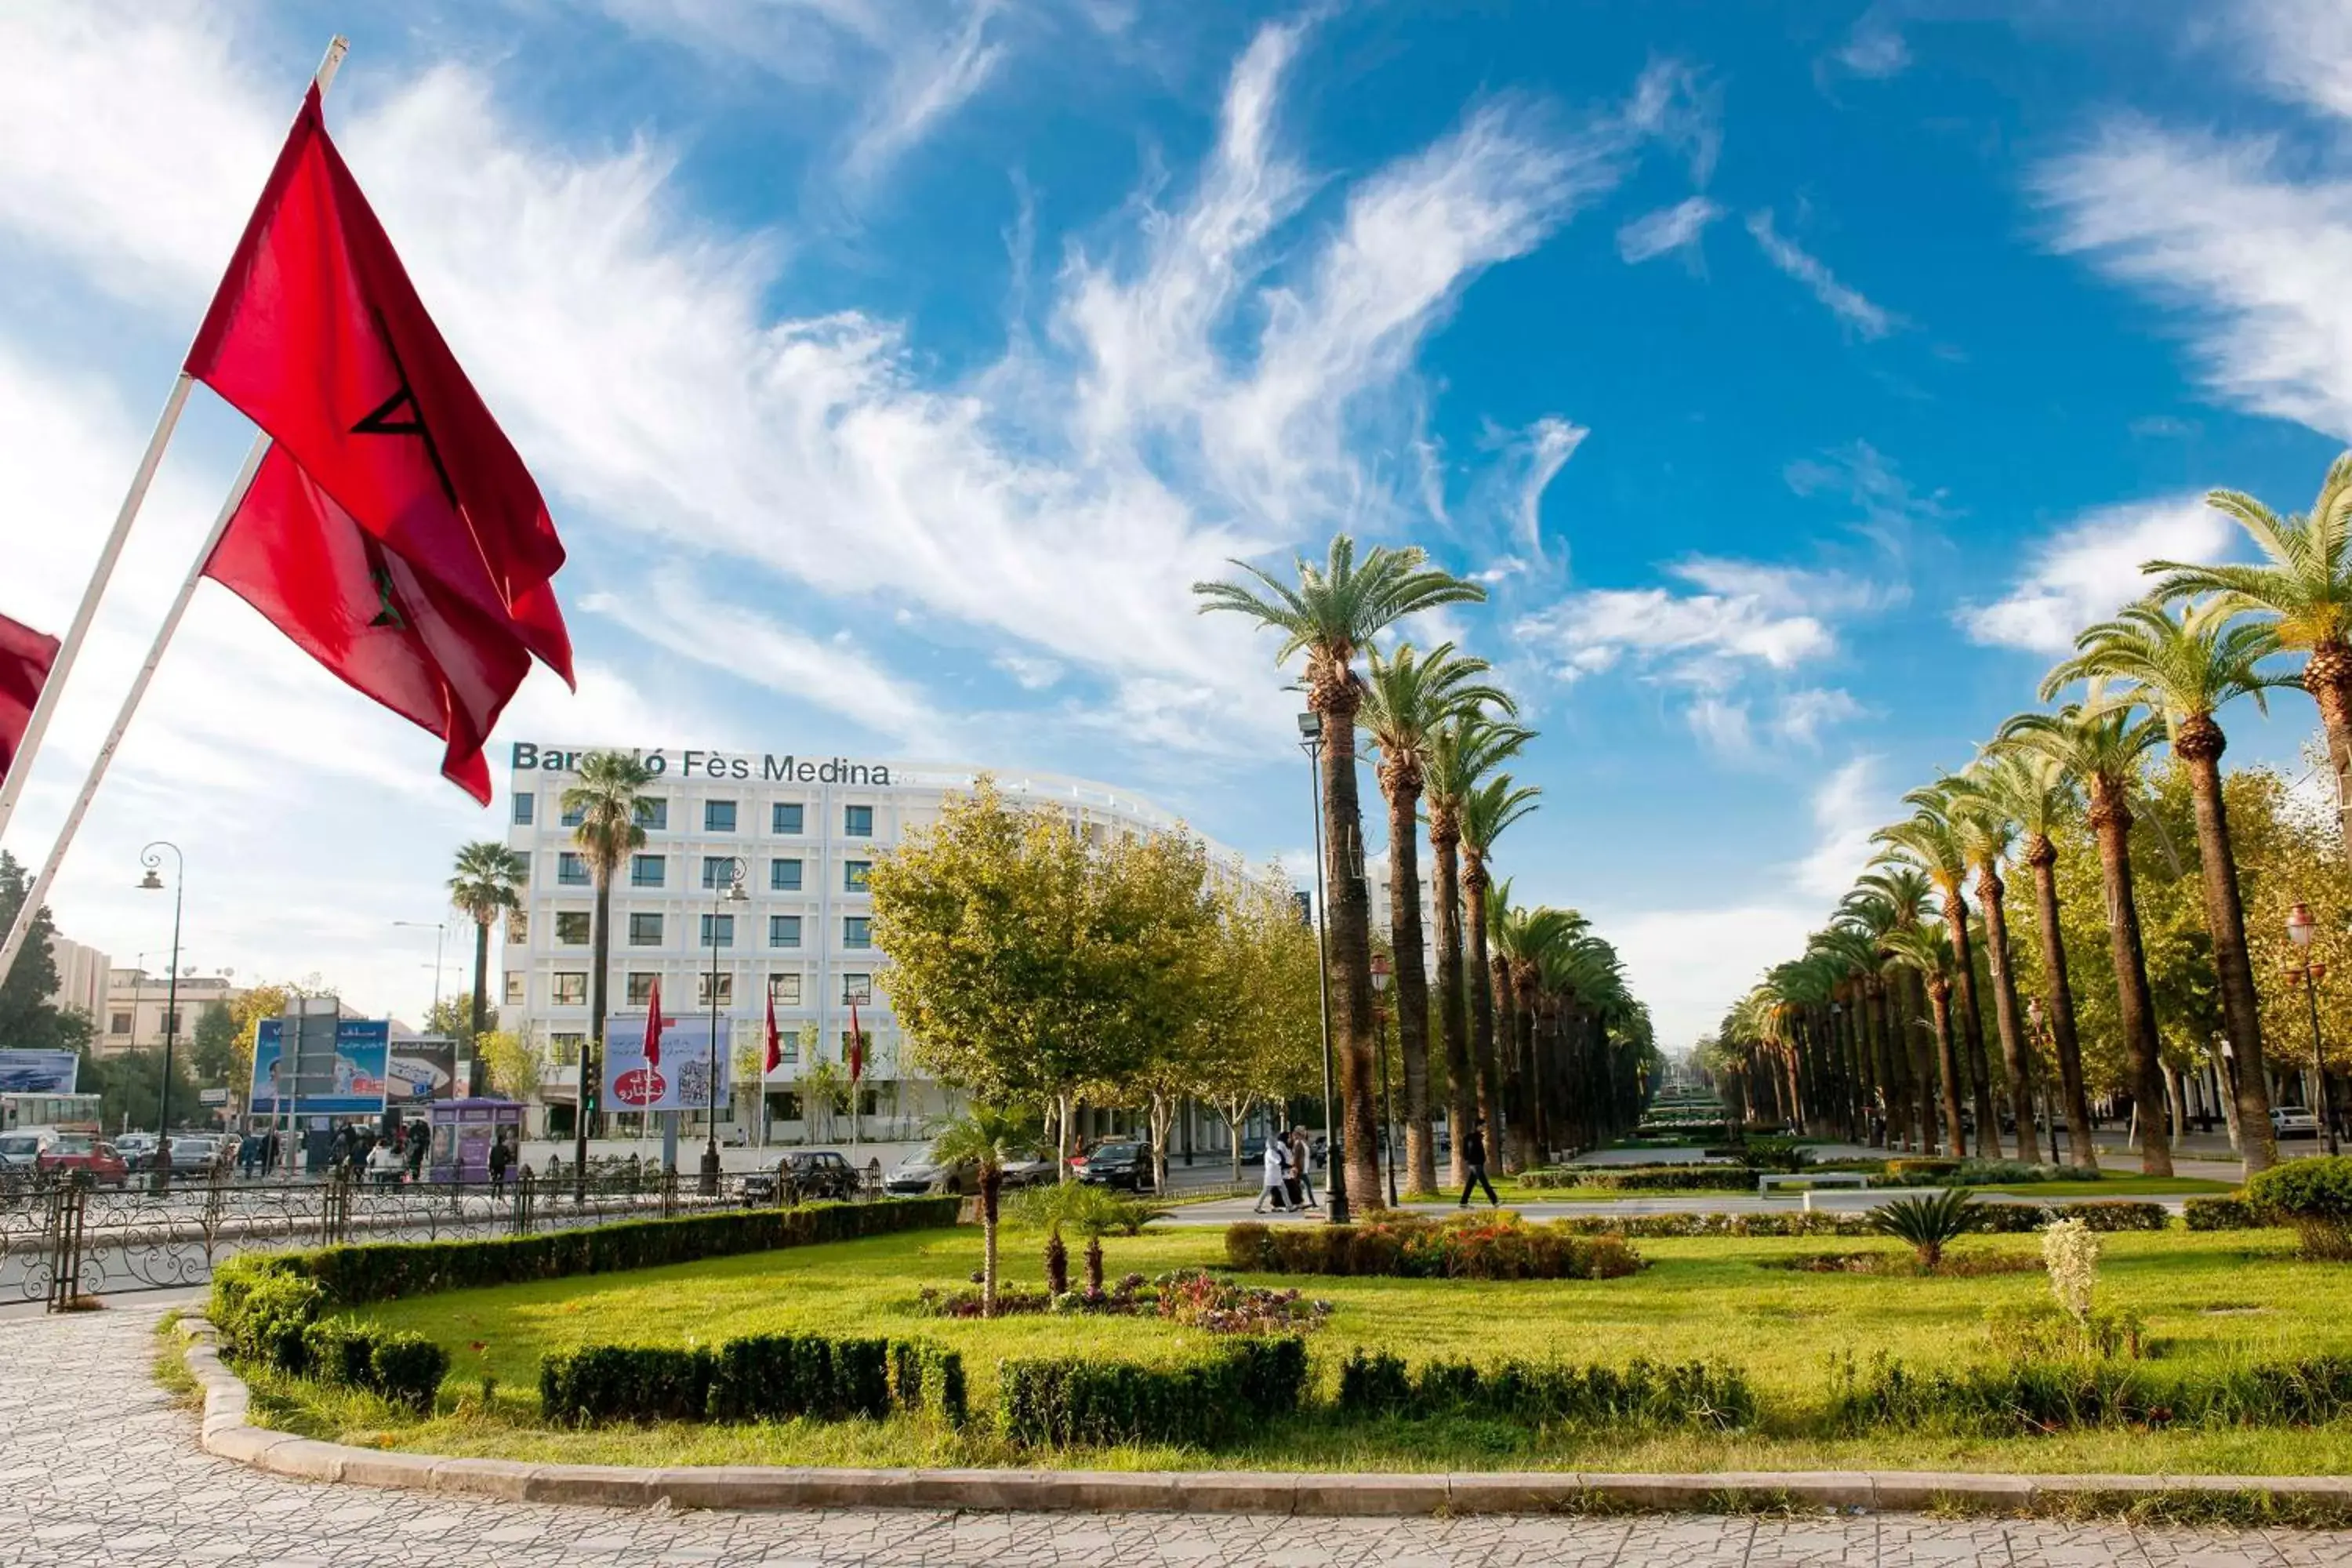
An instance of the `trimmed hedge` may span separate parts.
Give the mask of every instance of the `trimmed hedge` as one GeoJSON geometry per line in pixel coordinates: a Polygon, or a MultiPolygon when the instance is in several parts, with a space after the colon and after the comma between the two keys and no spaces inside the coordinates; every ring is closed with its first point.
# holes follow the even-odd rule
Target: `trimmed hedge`
{"type": "Polygon", "coordinates": [[[2352,1358],[2321,1356],[2291,1363],[2247,1365],[2202,1375],[2166,1376],[2146,1370],[2145,1363],[2074,1359],[1912,1373],[1900,1362],[1881,1356],[1863,1373],[1848,1359],[1835,1371],[1829,1418],[1834,1431],[1862,1436],[1885,1426],[1990,1436],[2036,1436],[2091,1427],[2189,1426],[2211,1427],[2287,1427],[2322,1425],[2352,1415],[2352,1358]]]}
{"type": "Polygon", "coordinates": [[[1038,1447],[1112,1446],[1128,1442],[1214,1448],[1259,1432],[1266,1422],[1298,1413],[1307,1389],[1308,1367],[1305,1341],[1295,1336],[1236,1339],[1200,1360],[1171,1367],[1099,1362],[1079,1356],[1006,1360],[1000,1364],[999,1429],[1012,1442],[1038,1447]]]}
{"type": "Polygon", "coordinates": [[[1466,1362],[1437,1361],[1410,1371],[1402,1357],[1358,1349],[1341,1367],[1338,1408],[1343,1416],[1400,1415],[1418,1419],[1465,1413],[1535,1425],[1557,1424],[1733,1430],[1753,1426],[1758,1418],[1758,1399],[1742,1373],[1726,1363],[1694,1362],[1664,1365],[1637,1358],[1622,1369],[1511,1360],[1486,1369],[1466,1362]]]}
{"type": "Polygon", "coordinates": [[[2225,1194],[2190,1197],[2184,1202],[2184,1218],[2187,1228],[2192,1231],[2215,1231],[2262,1228],[2272,1223],[2263,1217],[2243,1191],[2225,1194]]]}
{"type": "Polygon", "coordinates": [[[1275,1227],[1252,1222],[1236,1223],[1226,1229],[1226,1254],[1233,1267],[1249,1272],[1437,1279],[1613,1279],[1632,1275],[1642,1267],[1640,1258],[1617,1234],[1586,1236],[1551,1225],[1530,1225],[1507,1214],[1471,1215],[1442,1222],[1413,1215],[1383,1216],[1349,1226],[1275,1227]]]}
{"type": "Polygon", "coordinates": [[[583,1426],[625,1422],[886,1419],[893,1411],[931,1409],[959,1426],[968,1415],[961,1358],[932,1345],[877,1338],[832,1339],[812,1335],[759,1335],[728,1340],[718,1348],[591,1346],[547,1354],[541,1363],[540,1391],[543,1415],[556,1426],[583,1426]]]}
{"type": "Polygon", "coordinates": [[[1662,1164],[1612,1167],[1568,1167],[1538,1169],[1521,1173],[1517,1179],[1522,1187],[1538,1190],[1584,1188],[1604,1191],[1744,1191],[1754,1187],[1755,1171],[1748,1166],[1690,1164],[1662,1164]]]}
{"type": "MultiPolygon", "coordinates": [[[[1549,1222],[1548,1226],[1580,1236],[1620,1236],[1631,1240],[1707,1237],[1859,1237],[1872,1234],[1868,1211],[1817,1211],[1741,1214],[1680,1214],[1570,1216],[1549,1222]]],[[[2168,1227],[2169,1213],[2158,1203],[2121,1200],[2084,1200],[2044,1205],[2021,1203],[1976,1203],[1968,1209],[1977,1233],[2021,1234],[2039,1230],[2053,1218],[2082,1218],[2095,1231],[2157,1231],[2168,1227]]]]}
{"type": "Polygon", "coordinates": [[[224,1348],[232,1360],[344,1386],[367,1390],[421,1413],[429,1411],[450,1363],[442,1347],[415,1332],[378,1330],[346,1319],[320,1320],[326,1298],[315,1282],[296,1276],[274,1275],[258,1279],[245,1291],[233,1330],[221,1325],[224,1348]]]}
{"type": "Polygon", "coordinates": [[[2021,1234],[2039,1231],[2053,1219],[2081,1219],[2091,1230],[2103,1232],[2162,1231],[2169,1226],[2170,1212],[2160,1203],[2127,1200],[2088,1200],[2046,1205],[2022,1203],[1980,1203],[1970,1205],[1974,1231],[1995,1234],[2021,1234]]]}
{"type": "Polygon", "coordinates": [[[2246,1195],[2257,1213],[2297,1230],[2305,1257],[2332,1260],[2352,1260],[2352,1155],[2288,1160],[2253,1176],[2246,1184],[2246,1195]]]}

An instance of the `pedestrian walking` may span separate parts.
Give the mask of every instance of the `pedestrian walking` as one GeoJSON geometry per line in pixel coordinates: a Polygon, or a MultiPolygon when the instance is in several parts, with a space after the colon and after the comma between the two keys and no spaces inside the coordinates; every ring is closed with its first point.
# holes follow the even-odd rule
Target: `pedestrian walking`
{"type": "Polygon", "coordinates": [[[1288,1143],[1291,1171],[1290,1188],[1294,1203],[1303,1209],[1312,1209],[1319,1205],[1311,1183],[1312,1151],[1310,1142],[1303,1126],[1294,1125],[1290,1131],[1288,1143]]]}
{"type": "Polygon", "coordinates": [[[1270,1129],[1265,1143],[1263,1161],[1263,1183],[1260,1197],[1253,1212],[1265,1212],[1270,1198],[1274,1211],[1284,1212],[1290,1208],[1286,1184],[1288,1162],[1287,1146],[1277,1131],[1270,1129]]]}
{"type": "Polygon", "coordinates": [[[1491,1206],[1499,1207],[1499,1200],[1486,1172],[1486,1153],[1478,1122],[1474,1118],[1467,1125],[1462,1143],[1462,1158],[1467,1175],[1459,1207],[1467,1208],[1474,1188],[1484,1187],[1491,1206]]]}
{"type": "Polygon", "coordinates": [[[424,1181],[424,1167],[428,1147],[428,1130],[424,1122],[410,1122],[406,1152],[407,1179],[412,1185],[424,1181]]]}
{"type": "Polygon", "coordinates": [[[512,1152],[502,1131],[495,1139],[488,1161],[493,1197],[503,1197],[507,1173],[512,1159],[512,1152]]]}

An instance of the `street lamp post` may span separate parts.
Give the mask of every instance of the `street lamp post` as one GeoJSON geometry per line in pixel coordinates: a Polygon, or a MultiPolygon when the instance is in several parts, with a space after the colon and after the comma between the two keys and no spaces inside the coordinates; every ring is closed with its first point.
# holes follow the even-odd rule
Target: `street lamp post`
{"type": "Polygon", "coordinates": [[[2316,997],[2316,985],[2326,973],[2326,963],[2310,956],[2309,951],[2317,925],[2306,904],[2298,900],[2293,907],[2286,921],[2287,931],[2302,961],[2296,966],[2305,983],[2313,1045],[2315,1112],[2331,1157],[2340,1152],[2331,1110],[2316,997]]]}
{"type": "Polygon", "coordinates": [[[428,1016],[426,1027],[428,1031],[433,1027],[432,1015],[437,1015],[441,998],[441,981],[443,963],[443,946],[446,934],[446,921],[426,922],[403,920],[396,920],[390,923],[396,927],[417,929],[433,929],[436,934],[434,987],[432,1012],[428,1016]]]}
{"type": "MultiPolygon", "coordinates": [[[[706,1085],[708,1137],[700,1166],[700,1190],[705,1196],[716,1196],[719,1187],[720,1156],[716,1133],[719,1076],[717,1035],[719,1004],[719,934],[721,918],[731,919],[731,911],[723,915],[718,907],[709,916],[711,959],[709,981],[709,1026],[706,1085]]],[[[740,857],[728,857],[729,884],[714,900],[716,906],[738,905],[749,900],[744,883],[746,865],[740,857]]]]}
{"type": "MultiPolygon", "coordinates": [[[[2061,1163],[2058,1130],[2058,1113],[2052,1099],[2047,1072],[2038,1076],[2035,1090],[2042,1115],[2047,1126],[2051,1161],[2053,1165],[2061,1163]]],[[[2038,997],[2029,997],[2027,1003],[2029,1025],[2036,1039],[2054,1053],[2047,1019],[2038,997]]],[[[2021,1142],[2030,1149],[2032,1144],[2032,1138],[2021,1132],[2021,1142]]],[[[2081,1163],[2083,1156],[2078,1151],[2076,1162],[2081,1163]]]]}
{"type": "Polygon", "coordinates": [[[1374,1043],[1379,1055],[1383,1117],[1381,1131],[1383,1173],[1389,1207],[1394,1209],[1399,1203],[1394,1174],[1395,1132],[1385,1029],[1387,1022],[1385,994],[1391,977],[1391,965],[1387,954],[1375,952],[1370,958],[1370,976],[1374,993],[1374,1043]]]}
{"type": "Polygon", "coordinates": [[[138,886],[141,890],[161,890],[163,885],[158,874],[162,858],[161,850],[170,848],[174,861],[173,939],[167,977],[164,1050],[159,1106],[158,1140],[154,1155],[154,1185],[157,1190],[168,1189],[171,1172],[171,1146],[168,1129],[173,1048],[176,1032],[176,982],[179,964],[184,866],[181,848],[171,841],[156,840],[144,847],[140,855],[145,872],[138,886]]]}
{"type": "Polygon", "coordinates": [[[1334,1078],[1328,982],[1328,943],[1326,894],[1324,824],[1321,805],[1319,763],[1324,744],[1322,715],[1312,710],[1297,715],[1300,746],[1310,761],[1310,795],[1313,816],[1316,872],[1316,910],[1318,946],[1318,991],[1320,999],[1323,1082],[1323,1117],[1328,1163],[1328,1220],[1334,1224],[1347,1224],[1349,1219],[1344,1162],[1340,1157],[1333,1115],[1334,1078]]]}

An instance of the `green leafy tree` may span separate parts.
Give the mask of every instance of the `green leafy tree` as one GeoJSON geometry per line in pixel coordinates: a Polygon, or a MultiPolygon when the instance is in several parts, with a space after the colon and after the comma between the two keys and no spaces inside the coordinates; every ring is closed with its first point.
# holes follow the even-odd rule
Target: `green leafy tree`
{"type": "Polygon", "coordinates": [[[471,1006],[463,1037],[467,1042],[488,1026],[488,970],[491,931],[500,917],[520,907],[520,893],[528,879],[528,861],[520,853],[493,839],[466,843],[457,850],[448,889],[454,907],[475,921],[475,953],[471,1006]]]}
{"type": "Polygon", "coordinates": [[[540,1043],[519,1033],[506,1030],[488,1030],[476,1037],[472,1047],[492,1092],[512,1100],[527,1101],[538,1093],[547,1063],[540,1043]]]}
{"type": "MultiPolygon", "coordinates": [[[[45,906],[36,912],[26,941],[9,973],[0,980],[0,1047],[41,1049],[72,1049],[75,1044],[67,1012],[50,1000],[60,984],[52,945],[56,931],[50,912],[45,906]]],[[[29,879],[23,866],[11,855],[0,850],[0,933],[12,929],[29,892],[29,879]]]]}
{"type": "Polygon", "coordinates": [[[218,1001],[206,1003],[194,1027],[189,1064],[199,1087],[224,1087],[243,1088],[236,1077],[243,1058],[238,1048],[235,1016],[227,1005],[218,1001]]]}

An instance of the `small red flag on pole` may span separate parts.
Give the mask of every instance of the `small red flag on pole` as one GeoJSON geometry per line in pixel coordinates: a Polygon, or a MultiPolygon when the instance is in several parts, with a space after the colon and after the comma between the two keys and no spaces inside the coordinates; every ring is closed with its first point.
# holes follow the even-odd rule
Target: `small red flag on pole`
{"type": "Polygon", "coordinates": [[[661,1038],[663,1025],[659,977],[656,974],[649,995],[648,1011],[643,1044],[643,1057],[648,1068],[658,1068],[661,1058],[661,1038]]]}
{"type": "Polygon", "coordinates": [[[856,1001],[854,993],[850,1002],[852,1028],[848,1062],[850,1080],[854,1086],[862,1079],[864,1061],[863,1034],[859,1023],[856,1001]]]}
{"type": "Polygon", "coordinates": [[[780,1038],[776,1021],[773,989],[772,984],[768,993],[766,1006],[765,1035],[766,1050],[764,1070],[772,1074],[780,1065],[782,1060],[780,1038]]]}
{"type": "Polygon", "coordinates": [[[60,646],[58,639],[37,632],[4,616],[0,616],[0,781],[7,777],[60,646]]]}

